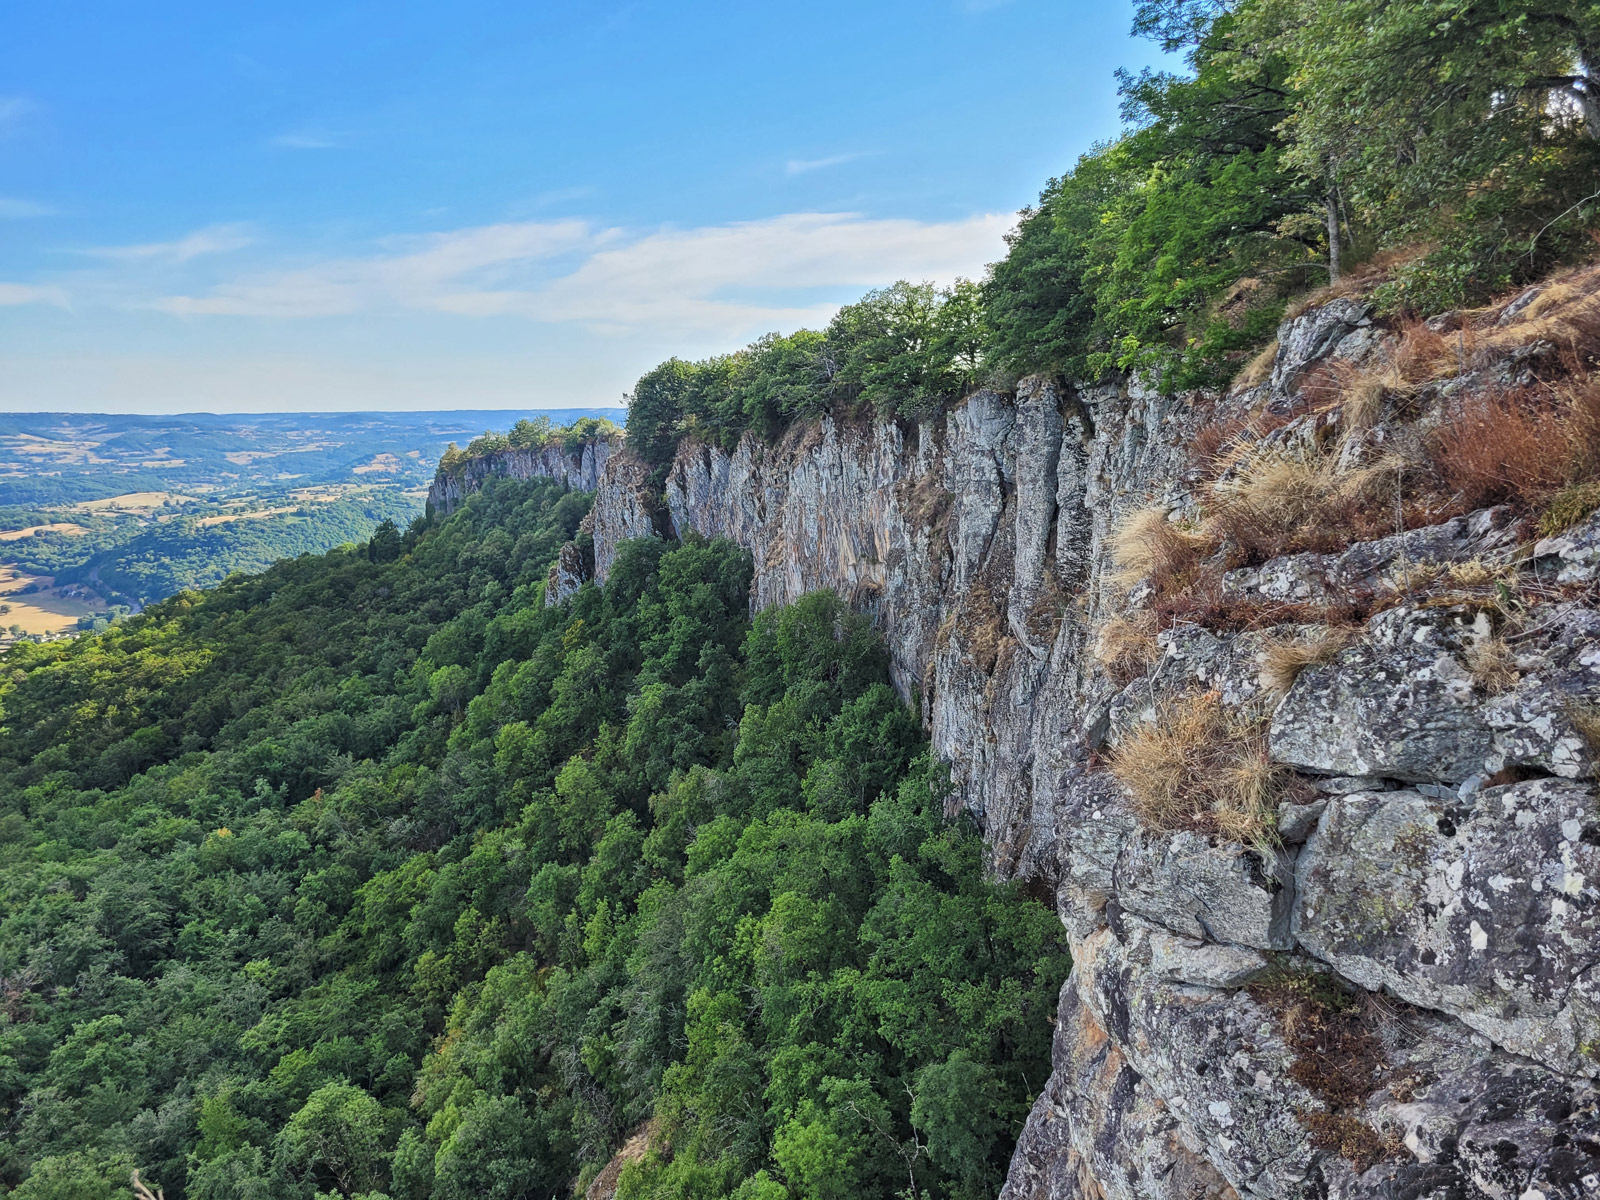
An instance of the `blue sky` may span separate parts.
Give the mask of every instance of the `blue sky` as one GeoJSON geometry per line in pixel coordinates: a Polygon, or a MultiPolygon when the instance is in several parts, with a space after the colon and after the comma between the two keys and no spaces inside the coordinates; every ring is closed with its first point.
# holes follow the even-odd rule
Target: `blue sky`
{"type": "Polygon", "coordinates": [[[1155,62],[1155,48],[1128,38],[1131,3],[995,0],[784,4],[489,2],[382,3],[285,0],[269,5],[100,0],[90,5],[10,5],[0,40],[0,410],[148,411],[571,406],[617,403],[639,373],[671,353],[694,357],[735,347],[769,330],[821,325],[836,306],[893,279],[975,277],[1000,254],[1015,211],[1084,150],[1118,130],[1113,68],[1155,62]]]}

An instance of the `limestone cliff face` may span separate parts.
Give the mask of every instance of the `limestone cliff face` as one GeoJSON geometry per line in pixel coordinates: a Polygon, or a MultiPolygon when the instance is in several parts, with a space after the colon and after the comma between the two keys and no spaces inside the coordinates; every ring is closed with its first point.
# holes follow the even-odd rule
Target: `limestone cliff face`
{"type": "Polygon", "coordinates": [[[429,491],[428,501],[440,514],[449,514],[468,496],[480,490],[490,478],[526,479],[545,478],[562,481],[570,490],[595,491],[618,444],[609,439],[602,438],[586,442],[570,453],[562,444],[553,444],[537,449],[509,449],[468,459],[455,471],[438,471],[429,491]]]}
{"type": "MultiPolygon", "coordinates": [[[[1292,554],[1221,575],[1223,598],[1286,614],[1276,624],[1168,622],[1144,660],[1113,670],[1094,649],[1107,623],[1148,613],[1152,589],[1113,569],[1113,534],[1130,513],[1153,506],[1183,519],[1203,504],[1193,448],[1203,429],[1249,413],[1280,413],[1269,436],[1286,456],[1320,444],[1339,417],[1306,400],[1320,370],[1382,366],[1395,343],[1356,300],[1336,300],[1285,324],[1264,382],[1217,401],[1163,396],[1133,383],[1076,389],[1035,377],[1009,395],[980,391],[941,419],[914,427],[824,420],[772,447],[748,437],[733,452],[685,443],[658,498],[641,464],[618,451],[597,469],[592,568],[569,554],[551,600],[608,570],[620,539],[651,534],[729,536],[753,554],[758,607],[830,587],[873,616],[889,642],[897,687],[920,704],[936,752],[950,764],[957,803],[980,817],[997,871],[1053,893],[1075,957],[1056,1017],[1054,1070],[1022,1132],[1003,1196],[1009,1200],[1365,1197],[1533,1200],[1600,1195],[1600,815],[1593,785],[1600,691],[1600,618],[1592,589],[1600,564],[1600,518],[1536,543],[1505,509],[1490,509],[1319,553],[1292,554]],[[1149,828],[1105,762],[1173,697],[1197,695],[1260,718],[1269,758],[1299,780],[1270,837],[1249,845],[1194,831],[1149,828]],[[1387,595],[1286,685],[1263,681],[1263,660],[1273,643],[1312,636],[1305,607],[1387,595]],[[1486,603],[1415,585],[1416,577],[1483,578],[1544,597],[1532,617],[1495,635],[1486,603]],[[1496,637],[1504,671],[1486,677],[1483,648],[1496,637]]],[[[1442,402],[1527,369],[1515,355],[1439,380],[1344,445],[1352,458],[1415,435],[1442,402]]]]}

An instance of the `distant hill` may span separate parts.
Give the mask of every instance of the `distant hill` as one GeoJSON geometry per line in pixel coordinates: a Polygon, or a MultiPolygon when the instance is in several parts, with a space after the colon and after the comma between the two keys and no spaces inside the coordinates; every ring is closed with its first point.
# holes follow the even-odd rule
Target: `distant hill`
{"type": "Polygon", "coordinates": [[[504,432],[523,418],[546,418],[558,428],[585,417],[624,418],[623,409],[564,409],[154,416],[50,413],[0,414],[0,605],[0,640],[19,634],[49,636],[88,626],[124,608],[136,609],[187,588],[213,586],[232,571],[257,572],[279,559],[367,540],[382,519],[404,527],[423,512],[427,487],[443,452],[452,442],[466,445],[488,431],[504,432]]]}
{"type": "Polygon", "coordinates": [[[379,483],[426,487],[440,455],[450,441],[465,442],[487,430],[506,430],[519,419],[546,416],[558,426],[588,415],[623,421],[623,408],[551,410],[479,410],[408,412],[134,415],[58,413],[0,414],[0,505],[41,506],[70,504],[139,492],[175,492],[200,496],[250,494],[266,489],[327,483],[379,483]]]}

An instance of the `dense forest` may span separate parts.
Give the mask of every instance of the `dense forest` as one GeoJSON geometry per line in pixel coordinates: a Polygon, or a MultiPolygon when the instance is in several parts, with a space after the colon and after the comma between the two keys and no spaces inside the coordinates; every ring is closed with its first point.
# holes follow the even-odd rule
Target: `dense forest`
{"type": "Polygon", "coordinates": [[[148,604],[183,590],[212,587],[233,572],[258,572],[279,559],[322,552],[334,546],[368,540],[376,526],[385,521],[405,525],[418,513],[420,503],[395,489],[296,507],[294,511],[208,524],[203,516],[182,515],[166,522],[147,525],[126,540],[86,557],[75,566],[54,569],[57,582],[94,584],[113,602],[148,604]]]}
{"type": "Polygon", "coordinates": [[[992,1196],[1030,1099],[1049,1071],[1050,1016],[1067,966],[1059,923],[1046,907],[985,880],[977,832],[943,815],[941,780],[912,713],[887,685],[885,652],[865,622],[827,593],[749,619],[750,559],[730,543],[629,542],[602,594],[590,585],[559,607],[543,606],[545,567],[587,509],[588,497],[535,481],[495,484],[450,518],[171,599],[99,636],[11,651],[0,684],[0,1176],[20,1200],[88,1200],[125,1195],[133,1168],[173,1200],[333,1195],[455,1199],[565,1196],[647,1120],[648,1153],[624,1172],[619,1196],[992,1196]]]}
{"type": "Polygon", "coordinates": [[[1316,289],[1357,283],[1384,311],[1434,313],[1478,302],[1592,251],[1600,211],[1600,5],[1592,0],[1145,0],[1137,6],[1136,29],[1184,59],[1181,72],[1119,73],[1126,133],[1089,151],[1021,214],[1006,255],[981,282],[897,283],[842,308],[825,330],[764,337],[743,350],[698,362],[671,359],[641,377],[632,396],[627,432],[635,449],[660,470],[684,435],[732,446],[747,430],[771,439],[797,420],[861,409],[912,420],[938,412],[981,383],[1007,388],[1019,375],[1043,371],[1081,380],[1126,370],[1171,389],[1224,385],[1266,344],[1292,301],[1316,289]]]}

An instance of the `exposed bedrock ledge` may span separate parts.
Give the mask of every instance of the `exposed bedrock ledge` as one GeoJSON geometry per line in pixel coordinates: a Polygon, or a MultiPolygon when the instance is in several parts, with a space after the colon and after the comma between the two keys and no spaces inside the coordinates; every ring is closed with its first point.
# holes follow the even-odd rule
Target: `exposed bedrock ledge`
{"type": "Polygon", "coordinates": [[[571,452],[558,443],[535,449],[506,449],[466,460],[454,471],[438,471],[429,491],[428,501],[440,514],[449,514],[468,496],[480,490],[492,478],[516,479],[544,478],[562,481],[570,490],[595,491],[610,459],[621,444],[609,438],[598,438],[583,443],[571,452]]]}

